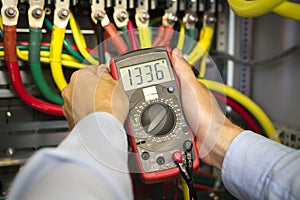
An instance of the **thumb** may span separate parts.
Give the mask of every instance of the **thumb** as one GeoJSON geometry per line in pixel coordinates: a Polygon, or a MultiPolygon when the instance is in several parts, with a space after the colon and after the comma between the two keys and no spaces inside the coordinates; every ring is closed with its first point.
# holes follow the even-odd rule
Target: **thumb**
{"type": "Polygon", "coordinates": [[[181,52],[179,49],[175,48],[172,53],[172,64],[174,69],[178,76],[179,76],[185,79],[186,80],[192,80],[196,79],[191,67],[183,57],[181,52]]]}

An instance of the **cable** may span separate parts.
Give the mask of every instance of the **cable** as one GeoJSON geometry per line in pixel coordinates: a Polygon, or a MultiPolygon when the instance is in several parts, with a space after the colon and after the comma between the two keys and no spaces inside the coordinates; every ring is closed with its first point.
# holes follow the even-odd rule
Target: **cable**
{"type": "Polygon", "coordinates": [[[56,104],[62,105],[63,104],[63,100],[61,96],[53,92],[50,88],[43,75],[40,63],[40,57],[39,59],[40,53],[39,54],[40,48],[40,44],[42,37],[42,35],[41,28],[34,28],[30,27],[29,30],[29,62],[32,74],[36,84],[43,95],[50,101],[56,104]]]}
{"type": "Polygon", "coordinates": [[[141,48],[150,48],[152,46],[151,41],[150,31],[149,27],[139,27],[138,29],[140,42],[141,48]]]}
{"type": "MultiPolygon", "coordinates": [[[[66,54],[62,54],[61,63],[64,67],[65,66],[72,68],[76,68],[76,69],[85,67],[87,65],[82,64],[81,62],[77,62],[74,58],[66,54]]],[[[28,46],[25,48],[24,45],[21,47],[22,46],[18,44],[16,51],[17,51],[17,55],[21,60],[28,61],[28,55],[29,55],[28,51],[21,51],[21,49],[22,49],[29,49],[28,46]]],[[[48,51],[49,51],[49,47],[45,48],[45,46],[44,46],[40,49],[44,49],[44,51],[40,51],[40,61],[44,63],[50,63],[50,58],[49,60],[50,54],[48,51]]],[[[74,50],[66,40],[63,41],[66,42],[68,47],[69,48],[74,52],[77,54],[78,54],[78,52],[74,50]]],[[[3,28],[2,19],[0,15],[0,32],[2,32],[3,28]]],[[[44,20],[49,22],[51,26],[51,30],[52,30],[52,26],[50,22],[45,18],[46,19],[44,20]]],[[[50,42],[49,44],[51,45],[50,42]]],[[[84,60],[83,58],[82,60],[84,60]]]]}
{"type": "Polygon", "coordinates": [[[204,26],[201,30],[199,39],[197,43],[192,51],[189,55],[188,57],[188,61],[190,65],[195,65],[200,58],[208,51],[212,42],[213,35],[214,33],[214,27],[204,26]]]}
{"type": "Polygon", "coordinates": [[[173,26],[163,26],[163,25],[159,27],[157,35],[152,44],[152,46],[169,46],[170,42],[172,38],[173,34],[174,31],[173,26]]]}
{"type": "Polygon", "coordinates": [[[211,56],[216,60],[220,59],[231,60],[236,63],[239,64],[250,66],[254,66],[265,65],[270,64],[286,57],[294,53],[300,49],[300,44],[297,44],[285,50],[277,55],[265,59],[259,60],[246,60],[240,59],[232,55],[228,54],[224,52],[213,51],[211,52],[211,56]]]}
{"type": "MultiPolygon", "coordinates": [[[[78,69],[86,67],[86,65],[79,62],[75,62],[71,60],[65,59],[63,59],[64,56],[69,56],[63,54],[61,63],[64,66],[71,68],[78,69]]],[[[26,61],[28,61],[28,58],[29,52],[24,50],[20,50],[18,46],[17,48],[17,54],[20,59],[26,61]]],[[[50,58],[48,57],[40,57],[40,62],[45,63],[50,63],[50,58]]],[[[0,51],[0,56],[4,56],[4,51],[0,51]]],[[[24,49],[24,47],[20,48],[23,49],[24,49]]],[[[42,54],[42,50],[40,53],[42,54]]],[[[48,54],[50,55],[49,52],[48,54]]],[[[0,48],[2,48],[1,46],[0,48]]]]}
{"type": "Polygon", "coordinates": [[[98,52],[98,56],[99,64],[103,64],[106,63],[105,59],[105,55],[104,44],[101,43],[104,41],[103,31],[104,31],[103,29],[100,21],[98,21],[96,25],[96,29],[95,32],[97,36],[97,40],[98,46],[97,44],[98,52]]]}
{"type": "Polygon", "coordinates": [[[164,46],[168,47],[170,44],[171,40],[173,36],[174,30],[173,26],[164,26],[164,33],[163,38],[159,41],[158,46],[164,46]]]}
{"type": "MultiPolygon", "coordinates": [[[[67,51],[68,53],[74,57],[79,61],[82,63],[85,59],[81,56],[81,54],[74,50],[66,39],[64,39],[63,43],[64,47],[67,51]]],[[[53,30],[53,26],[49,19],[45,17],[44,22],[45,26],[51,31],[53,30]]]]}
{"type": "Polygon", "coordinates": [[[127,33],[128,29],[127,26],[122,26],[121,29],[123,33],[122,35],[125,41],[127,46],[130,47],[131,45],[130,46],[130,41],[129,37],[127,33]]]}
{"type": "Polygon", "coordinates": [[[157,35],[154,40],[152,44],[152,46],[160,46],[158,45],[159,43],[163,38],[164,33],[165,29],[165,27],[164,26],[160,26],[157,31],[157,35]]]}
{"type": "Polygon", "coordinates": [[[251,130],[259,134],[263,133],[262,132],[257,122],[249,112],[243,107],[232,99],[227,97],[222,94],[215,92],[213,92],[213,93],[217,100],[219,100],[224,103],[225,103],[238,113],[246,122],[249,126],[251,130]]]}
{"type": "Polygon", "coordinates": [[[128,29],[128,33],[132,49],[133,50],[137,50],[138,48],[138,46],[135,35],[135,30],[132,22],[129,20],[127,26],[128,29]]]}
{"type": "Polygon", "coordinates": [[[295,3],[284,0],[256,0],[252,1],[242,0],[228,0],[228,2],[230,6],[234,11],[237,15],[244,17],[255,17],[263,15],[273,11],[278,14],[284,17],[286,17],[297,20],[300,20],[300,4],[295,3]]]}
{"type": "Polygon", "coordinates": [[[62,50],[64,37],[65,35],[65,29],[67,28],[62,28],[54,25],[53,27],[53,31],[51,37],[50,56],[50,62],[51,70],[54,81],[61,92],[63,89],[63,88],[67,86],[67,82],[64,76],[63,69],[62,71],[61,58],[62,50]]]}
{"type": "Polygon", "coordinates": [[[99,62],[92,57],[87,51],[86,48],[87,46],[83,35],[80,30],[79,25],[77,24],[73,14],[70,11],[70,19],[69,21],[73,36],[75,42],[80,52],[86,60],[90,63],[94,65],[97,65],[99,62]]]}
{"type": "Polygon", "coordinates": [[[26,90],[22,84],[19,68],[18,63],[16,51],[16,25],[9,26],[5,25],[3,25],[4,31],[4,38],[5,58],[8,70],[9,75],[13,86],[16,92],[21,99],[31,107],[40,111],[55,115],[63,116],[62,107],[57,105],[48,103],[37,99],[31,96],[26,90]]]}
{"type": "MultiPolygon", "coordinates": [[[[181,174],[184,181],[182,181],[182,184],[186,183],[188,187],[189,193],[189,199],[191,200],[193,198],[195,200],[199,199],[198,198],[195,189],[193,185],[192,177],[190,175],[186,166],[183,162],[182,155],[180,151],[175,151],[173,154],[172,158],[174,162],[178,168],[181,174]]],[[[183,190],[187,190],[185,189],[184,188],[185,186],[183,185],[183,190]]],[[[186,194],[185,197],[187,196],[186,194]]],[[[186,197],[185,199],[187,199],[186,197]]]]}
{"type": "Polygon", "coordinates": [[[234,100],[247,109],[259,122],[262,126],[264,130],[265,130],[268,137],[269,138],[275,141],[280,142],[278,135],[276,135],[276,131],[274,126],[269,118],[261,108],[248,97],[244,95],[237,90],[233,88],[223,84],[214,81],[203,79],[198,79],[198,81],[202,83],[209,89],[216,92],[220,93],[224,93],[230,98],[234,100]]]}
{"type": "Polygon", "coordinates": [[[194,47],[194,41],[198,40],[197,39],[197,29],[193,28],[189,29],[186,29],[185,32],[186,35],[185,40],[185,44],[182,51],[186,55],[190,54],[191,50],[192,51],[194,47]]]}
{"type": "Polygon", "coordinates": [[[109,22],[108,24],[103,26],[104,30],[105,30],[107,35],[111,38],[111,41],[116,50],[118,54],[123,54],[127,52],[128,52],[128,48],[125,43],[122,37],[118,34],[117,30],[113,24],[109,22]]]}
{"type": "Polygon", "coordinates": [[[180,31],[178,40],[177,44],[177,48],[181,50],[182,51],[184,44],[185,33],[185,29],[184,25],[182,21],[180,21],[180,31]]]}
{"type": "Polygon", "coordinates": [[[208,57],[208,53],[206,53],[206,55],[205,53],[203,57],[202,57],[200,69],[199,73],[198,78],[204,78],[206,70],[207,59],[208,57]]]}
{"type": "Polygon", "coordinates": [[[285,2],[274,8],[273,11],[274,12],[279,15],[283,17],[284,17],[296,20],[300,20],[300,4],[294,3],[289,1],[285,1],[285,2]]]}

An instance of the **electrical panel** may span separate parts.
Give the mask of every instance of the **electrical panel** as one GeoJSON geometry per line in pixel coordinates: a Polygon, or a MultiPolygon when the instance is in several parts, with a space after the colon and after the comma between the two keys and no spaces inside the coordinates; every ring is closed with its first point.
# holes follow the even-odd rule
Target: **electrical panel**
{"type": "MultiPolygon", "coordinates": [[[[45,147],[55,147],[69,134],[69,128],[61,110],[63,102],[60,92],[67,84],[73,72],[90,64],[109,63],[110,56],[96,46],[105,39],[121,37],[122,42],[115,46],[103,48],[113,48],[118,55],[125,49],[145,48],[155,46],[172,46],[182,50],[190,64],[195,65],[194,72],[199,79],[204,78],[215,77],[215,65],[223,81],[219,83],[235,89],[237,93],[225,95],[232,101],[227,101],[223,94],[216,95],[217,100],[221,103],[229,118],[244,128],[253,130],[267,137],[281,139],[283,144],[296,148],[300,147],[299,119],[300,115],[299,96],[297,87],[299,83],[299,46],[300,20],[287,14],[282,16],[272,13],[262,13],[259,17],[252,15],[241,17],[233,13],[235,7],[222,0],[77,0],[1,0],[0,50],[0,198],[5,195],[16,173],[34,152],[45,147]],[[137,40],[137,44],[131,42],[130,31],[137,40]],[[240,114],[240,106],[247,114],[240,114]],[[257,116],[258,111],[263,114],[257,116]]],[[[169,198],[175,194],[160,191],[169,198]]],[[[204,175],[199,172],[200,182],[204,175]]],[[[136,187],[143,187],[136,181],[136,187]]],[[[213,177],[214,182],[218,177],[213,177]]]]}

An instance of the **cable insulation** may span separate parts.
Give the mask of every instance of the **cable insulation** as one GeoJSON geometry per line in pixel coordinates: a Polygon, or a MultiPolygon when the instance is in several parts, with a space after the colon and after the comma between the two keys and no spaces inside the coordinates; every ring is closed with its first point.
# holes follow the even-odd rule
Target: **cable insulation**
{"type": "Polygon", "coordinates": [[[19,69],[16,51],[16,26],[9,26],[3,25],[4,31],[4,38],[5,58],[7,66],[7,67],[11,82],[16,92],[21,99],[27,104],[33,108],[40,111],[51,114],[61,116],[63,116],[62,107],[62,106],[57,105],[48,103],[40,100],[33,97],[27,92],[22,83],[19,69]]]}

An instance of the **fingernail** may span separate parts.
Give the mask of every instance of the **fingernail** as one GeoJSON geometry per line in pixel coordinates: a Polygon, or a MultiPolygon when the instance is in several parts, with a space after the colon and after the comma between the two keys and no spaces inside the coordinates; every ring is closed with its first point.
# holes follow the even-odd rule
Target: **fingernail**
{"type": "Polygon", "coordinates": [[[97,72],[97,76],[99,76],[104,72],[106,72],[104,71],[108,72],[108,70],[106,66],[107,65],[101,64],[102,65],[98,66],[97,70],[96,74],[97,72]]]}
{"type": "Polygon", "coordinates": [[[171,52],[177,56],[182,57],[182,53],[180,49],[177,48],[173,49],[173,52],[171,52]]]}

